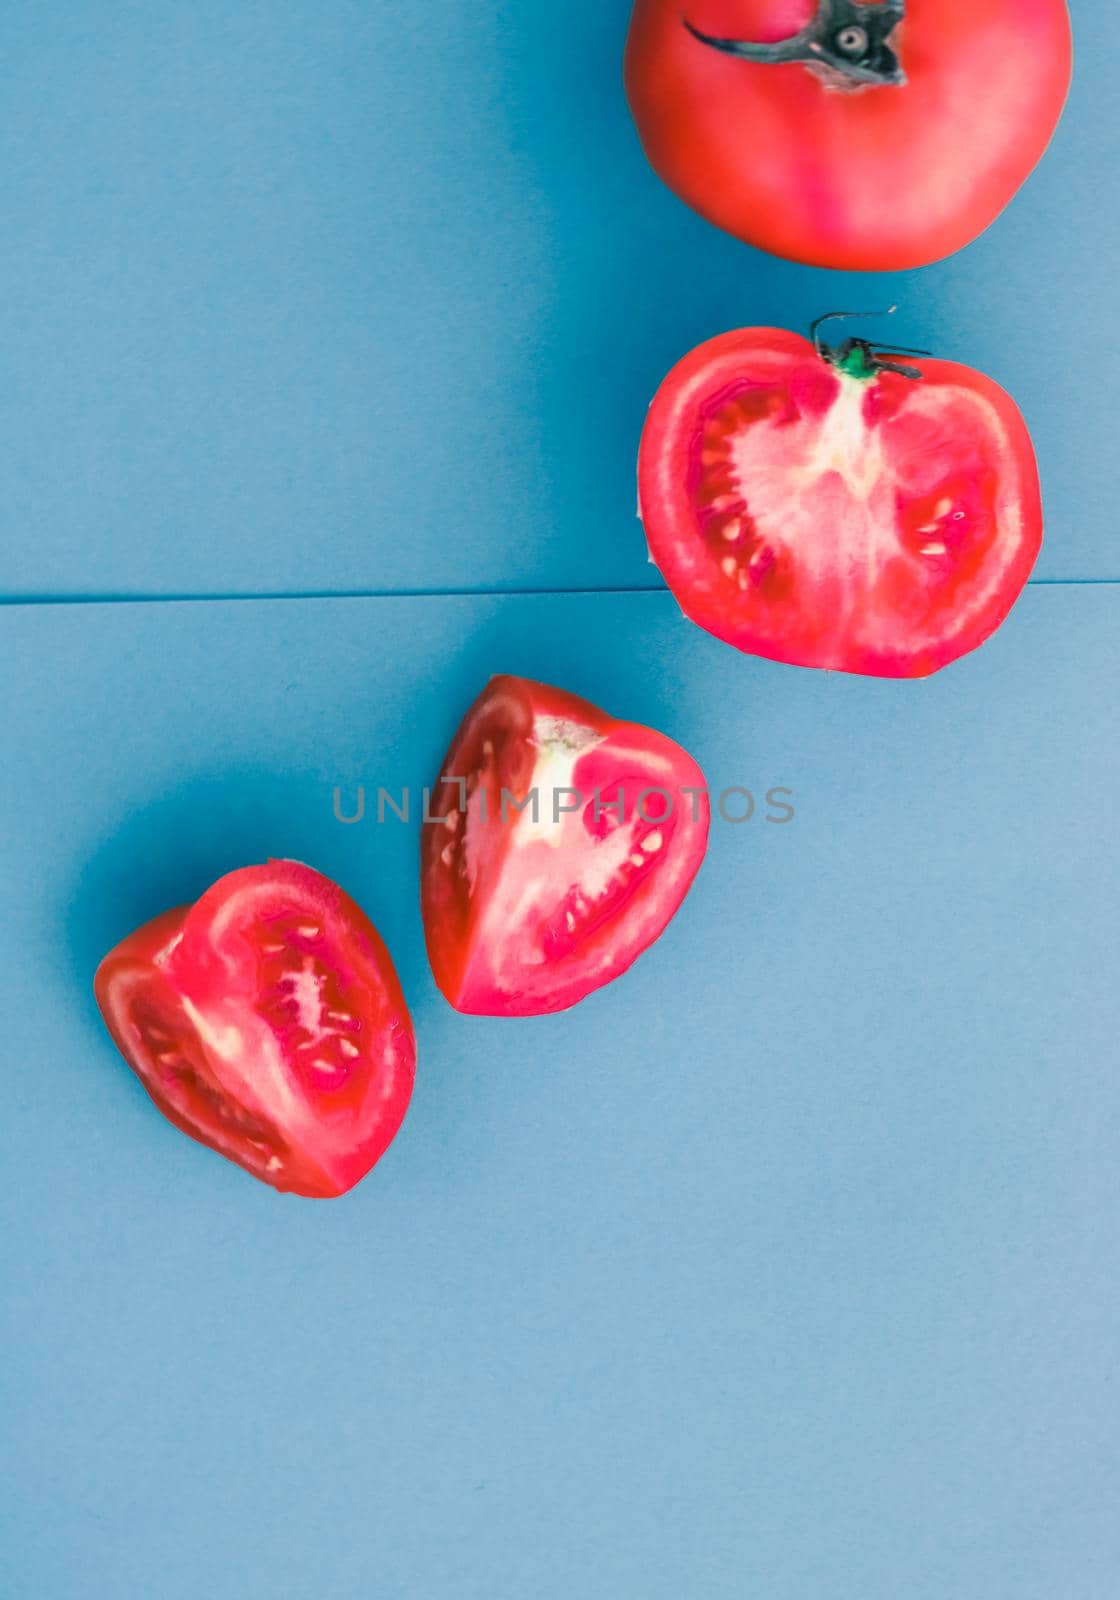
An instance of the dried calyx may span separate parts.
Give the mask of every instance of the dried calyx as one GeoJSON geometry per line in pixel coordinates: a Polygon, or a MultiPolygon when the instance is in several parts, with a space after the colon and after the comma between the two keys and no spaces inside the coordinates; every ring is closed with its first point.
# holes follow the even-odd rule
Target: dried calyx
{"type": "Polygon", "coordinates": [[[838,76],[854,86],[899,86],[907,80],[899,59],[889,40],[904,18],[906,0],[880,0],[876,3],[858,3],[854,0],[819,0],[818,11],[813,21],[789,39],[765,43],[706,35],[685,18],[684,25],[698,41],[722,52],[752,62],[764,64],[801,63],[824,70],[830,76],[838,76]]]}

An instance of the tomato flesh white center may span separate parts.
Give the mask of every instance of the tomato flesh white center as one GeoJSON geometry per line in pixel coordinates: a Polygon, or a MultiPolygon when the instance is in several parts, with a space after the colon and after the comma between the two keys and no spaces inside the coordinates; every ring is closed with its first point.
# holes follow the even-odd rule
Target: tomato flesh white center
{"type": "MultiPolygon", "coordinates": [[[[930,598],[993,537],[995,474],[978,450],[961,447],[959,432],[947,428],[943,397],[930,404],[920,388],[888,418],[879,411],[880,394],[864,380],[841,374],[834,379],[836,395],[820,414],[802,413],[789,390],[743,383],[706,406],[691,475],[699,531],[728,587],[772,601],[790,597],[796,584],[799,605],[812,604],[814,590],[830,605],[837,597],[840,576],[846,602],[879,602],[886,617],[894,614],[901,594],[909,588],[913,602],[930,598]]],[[[959,407],[984,407],[981,398],[956,396],[959,407]]]]}

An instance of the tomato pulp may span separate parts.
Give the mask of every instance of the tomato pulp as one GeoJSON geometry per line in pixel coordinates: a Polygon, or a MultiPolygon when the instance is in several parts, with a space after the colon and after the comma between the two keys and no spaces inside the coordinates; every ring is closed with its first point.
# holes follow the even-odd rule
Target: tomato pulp
{"type": "Polygon", "coordinates": [[[724,334],[697,347],[670,372],[652,402],[638,455],[640,511],[651,554],[688,617],[743,651],[788,663],[890,677],[925,676],[977,647],[1002,623],[1025,584],[1042,542],[1042,514],[1037,469],[1028,430],[1013,400],[989,378],[965,366],[931,359],[907,369],[864,341],[849,340],[835,350],[782,330],[754,328],[724,334]]]}
{"type": "Polygon", "coordinates": [[[959,250],[984,230],[1007,205],[1041,157],[1060,118],[1071,75],[1072,45],[1066,0],[774,0],[636,0],[626,49],[625,86],[643,147],[654,170],[683,200],[719,227],[774,254],[813,265],[860,270],[894,270],[924,265],[959,250]]]}
{"type": "Polygon", "coordinates": [[[702,772],[689,755],[659,731],[615,719],[573,695],[519,677],[494,677],[468,712],[446,758],[431,810],[443,820],[424,826],[422,844],[422,907],[428,951],[435,978],[446,998],[460,1012],[497,1016],[526,1016],[560,1011],[620,975],[660,935],[686,895],[706,851],[710,810],[702,772]]]}
{"type": "Polygon", "coordinates": [[[390,956],[366,915],[338,886],[310,868],[288,860],[230,872],[191,905],[170,911],[139,928],[103,959],[94,978],[97,1001],[113,1039],[159,1109],[174,1125],[276,1189],[313,1197],[337,1197],[358,1182],[382,1155],[404,1119],[414,1079],[415,1049],[411,1022],[390,956]]]}

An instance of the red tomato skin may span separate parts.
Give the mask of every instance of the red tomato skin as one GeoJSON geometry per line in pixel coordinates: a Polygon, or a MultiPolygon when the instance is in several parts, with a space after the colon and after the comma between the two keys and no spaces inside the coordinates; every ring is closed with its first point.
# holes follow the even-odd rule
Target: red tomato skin
{"type": "MultiPolygon", "coordinates": [[[[488,779],[487,826],[474,824],[479,878],[486,880],[483,894],[464,899],[453,868],[440,858],[448,848],[446,830],[438,824],[422,829],[421,902],[429,958],[438,987],[455,1010],[469,1015],[524,1017],[565,1011],[620,975],[659,937],[684,899],[706,852],[710,813],[703,773],[682,748],[657,731],[613,718],[588,701],[560,689],[509,675],[494,676],[465,716],[441,768],[441,775],[467,777],[488,743],[501,781],[488,779]],[[524,848],[526,822],[512,814],[500,822],[500,787],[523,797],[534,778],[542,731],[551,721],[569,725],[585,742],[567,777],[584,796],[612,797],[623,780],[635,788],[646,781],[677,791],[666,861],[656,870],[669,876],[643,881],[617,917],[609,917],[572,951],[519,965],[519,953],[528,949],[539,930],[535,924],[501,917],[502,897],[509,901],[524,848]]],[[[458,786],[441,782],[433,788],[433,816],[455,811],[458,786]]],[[[542,790],[541,811],[545,816],[551,791],[542,790]]],[[[529,850],[549,851],[550,845],[530,845],[529,850]]]]}
{"type": "MultiPolygon", "coordinates": [[[[961,580],[983,576],[990,595],[974,607],[963,590],[958,608],[929,633],[870,646],[837,633],[831,624],[845,606],[845,588],[828,597],[823,618],[799,611],[795,585],[786,601],[783,625],[777,628],[766,607],[752,607],[750,597],[729,605],[711,572],[702,545],[691,524],[687,474],[698,435],[698,406],[735,376],[752,372],[763,357],[798,396],[805,415],[827,410],[839,380],[834,368],[823,362],[810,341],[784,329],[747,328],[716,336],[693,349],[669,372],[650,406],[639,449],[639,509],[652,558],[689,619],[744,652],[788,664],[890,678],[926,677],[980,646],[1004,621],[1029,578],[1042,541],[1043,515],[1037,465],[1029,432],[1014,400],[988,376],[956,362],[921,358],[919,388],[934,396],[940,390],[972,395],[989,406],[996,430],[989,444],[998,451],[1009,523],[1015,527],[1012,549],[1002,569],[994,563],[982,573],[965,572],[961,580]]],[[[881,396],[883,409],[906,404],[914,380],[884,373],[865,386],[864,412],[881,396]]]]}
{"type": "Polygon", "coordinates": [[[814,266],[867,271],[902,270],[926,265],[955,253],[981,234],[1006,207],[1043,155],[1060,118],[1071,80],[1072,40],[1066,0],[908,0],[907,13],[892,39],[908,78],[905,84],[838,89],[802,63],[758,64],[721,53],[690,35],[681,18],[710,36],[769,41],[791,37],[816,14],[815,0],[636,0],[625,53],[624,83],[640,139],[652,167],[677,195],[714,225],[774,255],[814,266]]]}
{"type": "MultiPolygon", "coordinates": [[[[93,983],[98,1006],[116,1046],[159,1110],[177,1128],[277,1190],[314,1198],[336,1198],[363,1178],[390,1145],[407,1111],[415,1074],[415,1042],[407,1006],[386,947],[362,909],[332,881],[299,862],[275,861],[227,873],[194,903],[162,913],[127,936],[99,964],[93,983]],[[307,918],[319,915],[335,930],[345,929],[347,970],[377,986],[378,1008],[390,1022],[374,1045],[384,1051],[371,1065],[371,1083],[382,1072],[373,1116],[353,1116],[354,1093],[343,1091],[336,1106],[311,1106],[306,1091],[284,1096],[300,1107],[294,1120],[269,1105],[250,1054],[234,1063],[204,1037],[238,1025],[265,1038],[259,998],[246,987],[252,971],[251,927],[238,927],[232,910],[252,895],[278,914],[286,911],[307,918]],[[151,1041],[134,1019],[138,1009],[163,1024],[166,1044],[195,1064],[207,1098],[200,1111],[198,1096],[160,1078],[151,1041]],[[224,949],[214,947],[212,932],[225,920],[230,940],[224,949]],[[275,1158],[271,1164],[260,1144],[271,1139],[275,1158]]],[[[361,1090],[367,1104],[373,1091],[361,1090]]]]}

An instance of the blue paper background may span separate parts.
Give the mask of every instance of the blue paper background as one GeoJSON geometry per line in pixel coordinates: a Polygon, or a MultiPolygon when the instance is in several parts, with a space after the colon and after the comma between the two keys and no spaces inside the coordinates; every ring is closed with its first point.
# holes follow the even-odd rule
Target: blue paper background
{"type": "Polygon", "coordinates": [[[967,253],[922,272],[885,277],[824,274],[771,260],[720,234],[682,207],[645,166],[620,88],[620,62],[630,0],[444,0],[422,6],[342,0],[21,0],[0,18],[5,93],[0,98],[0,526],[5,532],[0,592],[9,596],[590,588],[657,585],[633,511],[636,443],[647,403],[670,365],[702,337],[749,322],[804,328],[820,311],[900,303],[894,337],[985,369],[1017,396],[1037,440],[1047,498],[1048,531],[1040,578],[1120,578],[1114,512],[1120,486],[1114,419],[1120,407],[1120,325],[1115,304],[1120,49],[1108,0],[1075,3],[1080,52],[1072,102],[1047,158],[1012,208],[967,253]]]}
{"type": "Polygon", "coordinates": [[[1120,591],[1059,585],[1032,589],[992,644],[929,682],[902,685],[799,671],[741,657],[683,623],[666,595],[8,608],[0,634],[0,675],[20,686],[6,711],[0,871],[10,891],[0,934],[6,1017],[5,1370],[8,1383],[0,1591],[14,1600],[148,1599],[523,1600],[766,1596],[768,1600],[1112,1599],[1120,1567],[1115,1370],[1118,1325],[1115,794],[1120,591]],[[793,822],[714,826],[710,856],[678,919],[626,977],[567,1015],[518,1024],[455,1017],[435,991],[424,957],[416,898],[416,828],[334,820],[332,786],[420,784],[435,773],[458,715],[490,670],[543,674],[686,740],[714,785],[793,788],[793,822]],[[387,936],[413,1008],[421,1051],[417,1091],[401,1136],[367,1182],[336,1204],[282,1199],[176,1133],[155,1113],[102,1031],[88,988],[96,959],[140,919],[197,893],[222,871],[274,852],[310,859],[355,893],[387,936]]]}
{"type": "Polygon", "coordinates": [[[629,0],[444,0],[420,9],[354,0],[23,0],[0,15],[0,598],[0,861],[4,1095],[0,1597],[12,1600],[953,1600],[1114,1600],[1120,1589],[1117,972],[1120,590],[1116,542],[1118,372],[1116,34],[1105,0],[1077,0],[1078,68],[1070,109],[1046,161],[1009,212],[969,251],[930,270],[885,279],[813,272],[759,256],[692,217],[645,168],[618,85],[629,0]],[[987,647],[925,684],[892,684],[797,671],[738,656],[684,623],[664,593],[508,593],[659,588],[633,514],[635,444],[648,397],[674,358],[713,330],[899,300],[895,337],[983,367],[1016,394],[1038,443],[1049,516],[1038,580],[987,647]],[[337,823],[331,791],[428,781],[467,702],[495,669],[550,679],[681,739],[718,787],[751,786],[760,817],[714,828],[709,859],[678,919],[626,978],[567,1015],[516,1025],[455,1017],[433,989],[417,911],[416,828],[337,823]],[[420,1077],[405,1129],[375,1173],[344,1201],[320,1206],[275,1196],[164,1124],[110,1046],[89,992],[97,959],[137,922],[269,853],[309,859],[361,899],[391,945],[418,1025],[420,1077]],[[765,824],[763,793],[792,787],[796,820],[765,824]],[[168,596],[287,594],[303,599],[177,602],[168,596]],[[339,591],[393,591],[392,599],[313,600],[339,591]]]}

